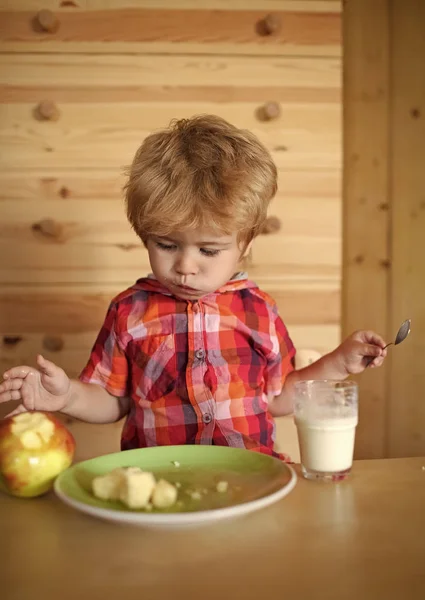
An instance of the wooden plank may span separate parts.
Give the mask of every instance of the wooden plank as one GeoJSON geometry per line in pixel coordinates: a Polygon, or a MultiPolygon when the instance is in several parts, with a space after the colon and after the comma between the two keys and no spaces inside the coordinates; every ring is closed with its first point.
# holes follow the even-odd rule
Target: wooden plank
{"type": "MultiPolygon", "coordinates": [[[[118,194],[103,200],[101,211],[98,204],[103,198],[93,197],[98,191],[92,192],[83,184],[78,193],[68,179],[51,182],[48,178],[46,186],[42,177],[41,189],[46,198],[31,199],[34,187],[8,187],[12,197],[1,201],[0,246],[9,259],[0,270],[0,281],[7,283],[25,282],[29,283],[70,282],[108,281],[130,283],[149,269],[147,254],[126,219],[122,200],[118,194]],[[58,236],[54,237],[43,236],[35,227],[43,219],[54,221],[58,236]],[[17,210],[16,197],[20,202],[17,210]]],[[[300,190],[293,186],[294,198],[279,191],[271,206],[270,213],[281,221],[281,228],[278,233],[261,236],[256,240],[249,269],[256,269],[256,277],[272,277],[274,281],[280,281],[289,267],[289,281],[292,277],[291,268],[295,268],[293,281],[306,281],[306,277],[316,280],[315,269],[326,267],[339,269],[341,232],[340,225],[341,206],[338,198],[310,197],[297,196],[300,190]]]]}
{"type": "Polygon", "coordinates": [[[425,172],[424,167],[425,145],[425,71],[421,57],[425,56],[425,4],[419,0],[394,0],[391,4],[393,32],[392,47],[392,75],[393,107],[391,122],[392,142],[392,167],[391,172],[392,194],[392,234],[391,239],[392,271],[390,297],[392,306],[390,332],[393,339],[401,321],[408,317],[412,319],[412,331],[410,339],[390,353],[388,371],[389,421],[388,453],[390,457],[421,456],[425,455],[425,372],[424,367],[425,345],[425,312],[424,308],[425,286],[425,172]]]}
{"type": "Polygon", "coordinates": [[[4,284],[11,282],[27,282],[44,283],[49,281],[66,282],[97,282],[107,281],[112,273],[113,280],[124,281],[126,277],[130,277],[128,283],[132,282],[135,273],[139,274],[149,272],[149,265],[146,251],[139,244],[132,247],[114,246],[108,243],[93,245],[75,245],[72,250],[63,244],[41,243],[37,240],[26,242],[25,247],[11,246],[10,242],[0,242],[0,251],[2,256],[9,255],[8,262],[15,265],[13,270],[6,264],[1,265],[0,272],[0,280],[4,284]]]}
{"type": "Polygon", "coordinates": [[[260,35],[258,31],[259,23],[268,13],[263,10],[218,10],[133,8],[102,10],[68,11],[60,13],[60,26],[55,33],[44,32],[32,22],[36,14],[32,11],[3,11],[0,23],[0,38],[4,52],[14,51],[73,52],[77,49],[84,52],[109,52],[119,53],[124,51],[163,52],[199,52],[202,45],[202,53],[260,53],[328,56],[339,54],[341,45],[340,18],[338,13],[274,11],[274,16],[280,20],[280,27],[271,35],[260,35]]]}
{"type": "MultiPolygon", "coordinates": [[[[52,170],[25,171],[25,174],[10,171],[0,172],[0,201],[25,201],[29,200],[37,202],[55,200],[61,202],[65,200],[103,201],[108,200],[116,200],[122,196],[122,189],[126,179],[122,173],[113,173],[103,170],[77,170],[67,169],[62,171],[52,170]]],[[[341,170],[304,170],[300,169],[292,170],[285,169],[279,172],[279,194],[284,202],[291,199],[314,199],[318,201],[334,200],[339,202],[341,197],[341,170]]]]}
{"type": "MultiPolygon", "coordinates": [[[[113,244],[130,244],[137,243],[138,239],[127,221],[123,201],[118,197],[114,200],[104,201],[99,212],[99,200],[69,200],[61,202],[54,200],[43,200],[39,202],[21,201],[18,212],[15,200],[3,201],[1,205],[2,217],[0,224],[0,237],[5,241],[16,241],[21,244],[28,240],[43,240],[42,236],[33,231],[32,227],[42,219],[53,219],[60,225],[57,242],[61,244],[70,242],[81,243],[89,245],[106,242],[113,244]]],[[[281,228],[277,236],[306,236],[321,239],[340,239],[341,235],[340,219],[342,210],[338,199],[291,198],[279,193],[272,203],[270,213],[280,220],[281,228]]],[[[264,236],[265,243],[273,238],[269,235],[264,236]]]]}
{"type": "MultiPolygon", "coordinates": [[[[129,258],[124,257],[118,266],[108,264],[109,253],[102,248],[95,255],[100,259],[94,263],[93,253],[86,253],[90,258],[90,265],[84,264],[70,268],[63,268],[59,265],[48,266],[44,269],[41,265],[9,269],[0,269],[0,280],[3,285],[17,285],[42,287],[47,284],[119,284],[123,286],[131,285],[136,279],[149,273],[150,269],[147,258],[146,253],[140,252],[135,260],[132,256],[134,249],[128,249],[129,258]]],[[[249,275],[259,283],[263,280],[272,283],[275,288],[281,281],[283,285],[297,285],[301,282],[307,285],[317,282],[326,283],[331,282],[331,287],[340,287],[340,264],[320,264],[314,259],[309,262],[290,262],[293,254],[289,254],[277,264],[270,264],[267,255],[263,258],[265,262],[260,262],[258,255],[254,264],[250,263],[247,268],[249,275]]],[[[41,259],[52,254],[51,250],[47,253],[37,251],[41,259]]],[[[35,251],[32,247],[28,251],[35,251]]]]}
{"type": "Polygon", "coordinates": [[[57,364],[67,372],[70,377],[76,377],[81,371],[88,359],[90,351],[97,335],[97,331],[93,331],[79,334],[62,335],[63,344],[63,349],[56,352],[49,351],[44,347],[43,342],[45,334],[36,334],[26,333],[21,336],[21,340],[14,344],[6,343],[3,335],[0,350],[0,373],[16,365],[25,365],[36,366],[36,355],[40,353],[57,364]]]}
{"type": "MultiPolygon", "coordinates": [[[[373,2],[346,2],[344,13],[344,43],[344,135],[343,232],[342,325],[343,337],[360,328],[371,328],[386,336],[389,311],[387,294],[389,282],[389,247],[388,131],[389,101],[389,29],[387,0],[377,0],[373,2]]],[[[356,458],[378,458],[384,456],[386,445],[386,370],[367,370],[359,380],[361,408],[356,447],[356,458]]]]}
{"type": "Polygon", "coordinates": [[[131,102],[203,102],[207,101],[220,102],[263,102],[273,98],[273,102],[296,103],[337,103],[340,99],[340,94],[338,90],[322,88],[294,88],[264,87],[260,88],[221,86],[208,87],[202,86],[169,87],[137,86],[119,88],[106,86],[101,89],[48,86],[44,87],[24,87],[5,85],[0,85],[0,103],[38,103],[41,98],[47,98],[54,103],[63,103],[70,102],[74,103],[131,102]]]}
{"type": "Polygon", "coordinates": [[[55,88],[83,86],[96,88],[113,87],[119,88],[134,86],[135,83],[147,86],[191,86],[195,83],[200,86],[214,87],[222,85],[232,85],[236,87],[260,88],[274,86],[278,88],[341,88],[341,60],[337,58],[284,57],[286,56],[271,57],[266,60],[262,57],[228,56],[216,57],[176,55],[171,56],[117,55],[73,55],[5,54],[2,58],[0,66],[0,83],[9,85],[27,87],[38,86],[45,87],[53,84],[55,88]]]}
{"type": "Polygon", "coordinates": [[[161,9],[115,8],[117,9],[90,11],[68,11],[60,13],[60,26],[56,32],[46,32],[34,26],[33,21],[35,15],[33,11],[28,12],[3,11],[0,29],[0,40],[6,42],[17,41],[21,42],[37,40],[41,42],[58,41],[65,42],[152,42],[157,41],[211,43],[231,42],[235,44],[265,44],[279,46],[283,44],[304,45],[340,45],[340,17],[335,13],[312,13],[285,11],[274,11],[275,17],[281,21],[281,27],[271,35],[258,34],[257,25],[267,14],[262,10],[247,10],[239,11],[199,9],[161,9]]]}
{"type": "Polygon", "coordinates": [[[270,149],[279,168],[319,169],[324,168],[339,169],[341,160],[340,106],[332,104],[281,104],[281,116],[275,121],[264,123],[259,122],[255,115],[259,107],[258,103],[140,103],[121,104],[71,104],[59,105],[60,119],[56,122],[39,122],[32,117],[34,105],[20,104],[11,105],[7,104],[0,105],[0,137],[7,150],[1,157],[0,170],[45,169],[116,169],[121,171],[124,165],[130,163],[139,145],[152,130],[166,126],[173,118],[187,118],[200,113],[218,114],[236,125],[250,129],[270,149]]]}
{"type": "Polygon", "coordinates": [[[307,292],[313,288],[327,290],[338,290],[340,287],[340,268],[338,264],[334,265],[320,265],[313,262],[309,264],[292,264],[284,260],[279,264],[274,265],[257,263],[249,264],[245,269],[250,277],[262,288],[272,289],[281,291],[293,289],[302,289],[307,292]]]}
{"type": "MultiPolygon", "coordinates": [[[[125,181],[125,177],[123,173],[112,174],[104,170],[66,170],[61,171],[53,170],[26,171],[25,174],[12,172],[0,172],[0,201],[12,201],[16,202],[25,201],[41,202],[45,200],[70,201],[77,200],[96,201],[116,200],[122,196],[122,191],[125,181]]],[[[323,186],[331,186],[335,185],[334,181],[325,179],[323,186]]],[[[321,181],[318,176],[317,181],[321,181]]]]}
{"type": "MultiPolygon", "coordinates": [[[[0,280],[3,284],[21,282],[35,283],[40,284],[54,281],[61,282],[98,282],[107,281],[130,282],[136,277],[149,272],[149,265],[146,251],[141,245],[121,243],[112,244],[106,241],[95,244],[75,244],[71,246],[59,243],[44,243],[37,240],[28,240],[22,245],[11,245],[10,240],[0,241],[0,251],[4,257],[8,255],[7,264],[3,264],[0,269],[0,280]]],[[[307,236],[274,237],[273,241],[259,238],[253,251],[253,266],[258,269],[263,268],[266,274],[271,269],[280,268],[282,272],[289,268],[310,268],[310,274],[314,274],[314,269],[322,267],[339,267],[340,258],[339,254],[340,238],[311,238],[307,236]]]]}
{"type": "Polygon", "coordinates": [[[268,57],[275,56],[291,56],[330,57],[340,57],[342,45],[295,46],[291,44],[282,45],[278,49],[272,45],[263,45],[241,44],[236,46],[231,43],[216,44],[210,43],[182,43],[177,49],[175,43],[169,42],[148,42],[144,43],[124,42],[115,42],[112,47],[104,42],[70,42],[66,43],[51,41],[41,46],[41,42],[0,42],[0,53],[49,53],[94,54],[108,54],[112,53],[119,54],[130,54],[135,52],[143,54],[168,54],[172,55],[177,52],[181,54],[191,54],[196,55],[200,53],[207,55],[239,55],[268,57]]]}
{"type": "MultiPolygon", "coordinates": [[[[3,284],[21,282],[35,283],[40,284],[54,281],[61,282],[98,282],[107,281],[130,282],[138,275],[149,272],[149,265],[146,251],[141,245],[111,244],[107,242],[95,244],[74,244],[71,248],[65,244],[41,243],[37,240],[29,240],[23,245],[11,245],[9,241],[0,241],[0,251],[2,256],[8,255],[7,264],[3,264],[0,269],[0,280],[3,284]]],[[[310,267],[310,274],[314,273],[314,268],[327,267],[339,267],[340,239],[300,237],[291,236],[286,239],[276,236],[272,241],[259,238],[253,251],[253,266],[257,268],[263,267],[266,273],[270,269],[280,268],[283,273],[287,268],[310,267]]]]}
{"type": "MultiPolygon", "coordinates": [[[[63,349],[56,352],[47,351],[43,345],[44,334],[28,333],[21,334],[22,340],[13,345],[0,342],[0,373],[13,366],[23,364],[34,366],[37,354],[42,352],[45,357],[53,361],[66,371],[70,377],[76,377],[87,362],[91,348],[96,338],[97,330],[80,334],[62,334],[63,344],[63,349]]],[[[338,325],[294,325],[287,322],[289,332],[295,346],[299,349],[303,348],[312,349],[322,353],[330,352],[339,342],[340,334],[338,325]]]]}
{"type": "Polygon", "coordinates": [[[126,104],[116,103],[87,104],[83,105],[70,103],[59,105],[60,116],[57,122],[40,122],[34,119],[32,112],[34,105],[20,104],[3,104],[0,108],[0,123],[3,140],[8,131],[7,127],[16,129],[15,124],[19,125],[18,130],[28,128],[34,136],[50,133],[56,136],[60,136],[71,127],[79,131],[78,124],[83,131],[90,130],[91,123],[94,130],[101,129],[112,135],[118,129],[133,130],[135,139],[141,143],[140,135],[165,127],[174,119],[188,118],[196,114],[216,114],[240,127],[249,128],[272,147],[282,141],[279,137],[283,132],[302,131],[313,134],[322,134],[327,130],[331,139],[336,138],[340,129],[339,122],[342,108],[331,103],[316,106],[308,103],[296,105],[280,103],[281,113],[274,121],[260,122],[257,115],[258,103],[252,102],[214,103],[210,102],[196,103],[159,103],[139,102],[126,104]]]}
{"type": "MultiPolygon", "coordinates": [[[[340,287],[340,265],[322,265],[314,263],[308,264],[291,264],[282,260],[281,264],[273,265],[259,263],[255,264],[249,263],[241,266],[241,270],[247,271],[249,277],[253,280],[262,288],[272,289],[277,293],[286,291],[301,290],[309,294],[312,290],[337,291],[340,287]]],[[[117,271],[109,271],[110,274],[116,276],[100,280],[92,279],[81,282],[75,282],[65,279],[61,280],[41,281],[21,279],[10,283],[6,282],[2,285],[2,291],[21,289],[20,293],[39,293],[46,289],[61,288],[67,286],[87,290],[92,293],[100,289],[106,289],[108,293],[113,294],[131,285],[139,278],[145,276],[148,272],[148,266],[145,272],[142,268],[132,270],[130,277],[125,278],[117,271]]]]}
{"type": "Polygon", "coordinates": [[[271,57],[267,62],[263,58],[238,56],[214,57],[196,56],[134,56],[108,55],[104,56],[80,55],[13,54],[3,56],[0,66],[0,101],[4,103],[18,103],[38,102],[43,98],[62,103],[102,102],[185,102],[263,102],[267,100],[291,103],[340,103],[341,69],[340,58],[271,57]]]}
{"type": "MultiPolygon", "coordinates": [[[[0,11],[8,10],[21,11],[48,9],[60,12],[80,10],[103,10],[121,8],[176,8],[176,0],[74,0],[69,2],[62,0],[2,0],[0,4],[0,11]]],[[[298,12],[341,12],[341,0],[202,0],[202,8],[210,10],[244,10],[248,9],[275,10],[288,10],[298,12]]],[[[184,9],[199,8],[199,0],[178,0],[178,9],[184,9]]]]}
{"type": "Polygon", "coordinates": [[[309,170],[295,169],[286,169],[283,171],[279,171],[279,190],[283,197],[291,197],[295,198],[306,197],[319,199],[328,198],[337,198],[341,201],[342,193],[342,169],[332,169],[314,170],[313,168],[309,170]]]}
{"type": "Polygon", "coordinates": [[[319,325],[325,326],[331,325],[339,328],[341,315],[340,308],[340,290],[325,290],[315,289],[312,284],[308,289],[299,289],[279,291],[272,287],[264,286],[263,289],[267,292],[275,299],[281,315],[284,320],[292,325],[312,326],[319,325]]]}

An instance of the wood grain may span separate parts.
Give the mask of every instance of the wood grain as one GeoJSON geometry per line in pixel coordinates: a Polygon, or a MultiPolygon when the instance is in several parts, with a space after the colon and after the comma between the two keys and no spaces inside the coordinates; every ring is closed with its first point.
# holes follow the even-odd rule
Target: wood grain
{"type": "Polygon", "coordinates": [[[0,201],[11,201],[15,202],[26,201],[39,202],[55,200],[61,202],[67,200],[95,200],[99,201],[116,200],[122,196],[122,189],[125,182],[124,173],[114,174],[104,170],[79,170],[65,169],[63,170],[43,170],[26,172],[24,178],[20,173],[6,172],[0,172],[0,201]]]}
{"type": "MultiPolygon", "coordinates": [[[[388,300],[389,273],[388,269],[389,253],[389,219],[388,188],[389,164],[388,160],[389,76],[389,18],[386,0],[377,0],[373,3],[357,2],[348,2],[344,14],[345,49],[344,56],[344,121],[343,232],[342,325],[343,336],[359,328],[373,329],[385,337],[388,332],[389,305],[388,300]]],[[[386,442],[387,394],[385,369],[366,371],[359,381],[363,417],[358,428],[356,449],[357,457],[381,457],[385,456],[386,442]]]]}
{"type": "MultiPolygon", "coordinates": [[[[2,218],[0,225],[0,238],[11,243],[14,238],[21,243],[42,239],[34,234],[33,225],[43,219],[55,220],[61,227],[63,233],[57,242],[62,244],[72,242],[92,245],[96,243],[125,244],[133,244],[138,242],[138,238],[132,230],[126,218],[123,200],[118,196],[114,199],[107,200],[95,199],[72,199],[68,198],[63,201],[51,200],[42,200],[38,202],[22,201],[17,212],[15,200],[5,200],[1,201],[2,218]],[[103,202],[101,212],[99,203],[103,202]]],[[[286,197],[280,193],[274,198],[269,212],[280,220],[280,237],[309,237],[317,241],[339,239],[341,234],[340,218],[341,208],[338,198],[320,199],[306,197],[300,198],[286,197]]],[[[264,239],[262,235],[257,241],[264,239]]]]}
{"type": "MultiPolygon", "coordinates": [[[[111,600],[120,596],[124,580],[130,600],[138,596],[160,600],[195,600],[199,598],[199,588],[205,586],[204,600],[215,600],[224,589],[237,590],[243,600],[257,600],[260,585],[277,598],[318,598],[317,590],[332,590],[321,595],[329,600],[368,598],[392,600],[423,600],[425,589],[423,567],[425,519],[424,515],[425,489],[423,485],[422,458],[401,460],[363,461],[355,463],[351,480],[339,486],[314,485],[300,477],[294,490],[284,500],[245,518],[226,521],[213,526],[171,531],[145,530],[135,527],[115,526],[72,509],[61,503],[53,493],[27,503],[2,494],[1,501],[0,525],[10,543],[4,563],[6,570],[4,589],[14,589],[16,598],[27,598],[34,589],[42,590],[45,600],[84,598],[111,600]],[[249,568],[253,547],[267,546],[268,552],[259,553],[257,569],[249,568]],[[19,562],[28,565],[25,577],[21,576],[19,562]],[[27,540],[15,531],[29,531],[33,534],[27,540]],[[305,564],[311,565],[311,576],[305,577],[305,564]],[[292,564],[282,577],[282,564],[292,564]],[[381,560],[386,566],[385,571],[376,567],[381,560]],[[48,557],[50,568],[45,569],[44,557],[48,557]],[[57,531],[66,542],[60,544],[57,531]]],[[[92,426],[89,430],[98,438],[104,426],[92,426]]]]}
{"type": "Polygon", "coordinates": [[[203,102],[207,101],[220,102],[257,102],[262,103],[266,99],[273,98],[276,102],[293,103],[338,103],[340,95],[337,90],[323,88],[293,88],[265,87],[261,88],[215,86],[210,88],[195,85],[182,87],[174,87],[136,86],[119,88],[106,86],[101,89],[91,88],[64,86],[60,88],[56,86],[34,87],[20,87],[7,84],[0,86],[0,102],[9,103],[20,103],[37,102],[40,97],[46,97],[57,103],[69,102],[73,103],[132,102],[140,101],[147,102],[203,102]]]}
{"type": "MultiPolygon", "coordinates": [[[[2,178],[4,197],[0,200],[3,219],[0,225],[0,245],[8,255],[8,261],[0,267],[0,278],[5,283],[34,283],[107,281],[128,284],[149,271],[147,253],[126,221],[119,183],[113,178],[102,179],[103,172],[86,172],[80,177],[63,175],[59,178],[39,177],[27,182],[10,173],[2,178]],[[58,235],[44,236],[35,226],[47,219],[57,226],[58,235]]],[[[338,173],[308,172],[302,174],[311,185],[311,193],[321,195],[304,196],[309,190],[308,185],[303,189],[295,173],[283,175],[285,191],[279,193],[272,203],[270,212],[281,221],[280,234],[259,237],[255,243],[249,268],[250,274],[276,286],[279,281],[288,281],[301,286],[309,282],[325,281],[330,272],[333,289],[338,285],[340,260],[339,248],[341,232],[340,225],[341,207],[338,195],[338,173]],[[270,255],[270,244],[279,251],[270,255]]]]}
{"type": "Polygon", "coordinates": [[[309,105],[282,104],[280,119],[267,123],[261,123],[256,119],[257,103],[144,103],[108,104],[60,104],[61,119],[55,123],[34,121],[33,114],[34,106],[25,104],[0,104],[0,137],[9,150],[0,157],[0,170],[85,168],[120,170],[132,160],[135,152],[145,137],[154,129],[167,126],[173,118],[184,118],[203,113],[217,114],[238,126],[248,128],[269,148],[279,168],[319,169],[324,168],[339,169],[341,165],[340,146],[340,107],[332,104],[309,105]]]}
{"type": "Polygon", "coordinates": [[[388,456],[417,456],[425,454],[425,404],[424,400],[425,380],[424,360],[425,352],[425,313],[424,306],[425,284],[425,174],[424,166],[425,144],[425,72],[419,56],[425,56],[425,4],[417,0],[395,0],[392,4],[393,39],[392,44],[392,83],[393,107],[391,119],[392,155],[391,181],[392,185],[391,285],[389,292],[391,304],[391,315],[389,332],[392,340],[400,324],[405,318],[412,318],[412,331],[410,339],[391,353],[387,372],[389,413],[388,426],[388,456]]]}
{"type": "MultiPolygon", "coordinates": [[[[3,286],[17,284],[42,286],[48,284],[98,283],[129,285],[139,277],[147,274],[150,270],[146,253],[141,247],[119,248],[119,253],[107,246],[100,246],[88,253],[87,249],[73,253],[79,255],[71,259],[69,250],[62,252],[60,246],[45,246],[35,245],[27,247],[27,252],[37,256],[31,260],[22,254],[11,253],[11,259],[14,263],[14,268],[8,268],[6,263],[0,271],[0,278],[3,286]],[[60,254],[57,260],[52,261],[51,256],[56,253],[60,254]]],[[[256,253],[248,268],[249,275],[261,286],[261,281],[272,282],[275,288],[288,283],[305,288],[310,282],[314,285],[318,282],[331,282],[331,286],[338,287],[340,283],[340,263],[339,254],[334,251],[331,264],[318,260],[314,253],[314,259],[297,260],[293,241],[286,256],[276,263],[270,263],[270,246],[268,246],[262,258],[256,253]]],[[[310,245],[309,252],[317,251],[317,245],[310,245]]],[[[9,251],[10,245],[4,244],[4,250],[9,251]]]]}
{"type": "MultiPolygon", "coordinates": [[[[0,4],[0,11],[23,11],[47,9],[57,12],[73,12],[77,10],[102,10],[122,8],[155,8],[168,9],[176,7],[176,0],[106,0],[74,0],[70,2],[63,0],[3,0],[0,4]]],[[[288,10],[298,12],[341,12],[341,0],[230,0],[202,0],[202,8],[210,10],[237,10],[256,9],[272,11],[277,10],[288,10]]],[[[178,0],[178,8],[183,9],[199,8],[199,0],[178,0]]]]}
{"type": "Polygon", "coordinates": [[[257,48],[267,47],[279,55],[282,49],[303,49],[305,53],[321,54],[324,48],[327,56],[330,52],[339,51],[341,42],[340,19],[337,13],[274,11],[282,25],[273,35],[265,36],[257,34],[257,24],[268,14],[263,10],[240,10],[154,9],[123,8],[108,10],[67,11],[60,14],[60,26],[56,33],[41,32],[32,24],[35,14],[31,11],[3,11],[0,23],[0,39],[8,51],[12,48],[6,44],[13,44],[17,47],[22,46],[23,51],[28,50],[28,44],[38,43],[45,51],[52,51],[59,43],[62,52],[69,51],[77,44],[96,44],[94,52],[99,45],[106,46],[105,50],[119,52],[116,43],[138,45],[139,49],[151,46],[157,52],[156,43],[167,44],[179,52],[187,52],[191,46],[196,45],[204,52],[214,52],[216,47],[225,46],[227,54],[230,46],[235,54],[241,46],[255,55],[257,48]]]}
{"type": "MultiPolygon", "coordinates": [[[[125,180],[123,173],[113,173],[103,170],[75,170],[71,169],[59,170],[32,170],[26,172],[23,178],[21,173],[10,171],[0,172],[0,201],[26,201],[41,202],[55,200],[59,202],[79,200],[89,201],[96,200],[100,202],[111,200],[117,201],[122,195],[122,190],[125,180]]],[[[284,202],[303,198],[314,199],[318,202],[333,200],[340,203],[341,193],[341,171],[330,169],[316,170],[286,169],[279,172],[279,190],[278,195],[284,202]]]]}
{"type": "Polygon", "coordinates": [[[340,103],[341,67],[339,58],[272,57],[267,61],[258,57],[232,56],[151,56],[115,55],[95,56],[91,55],[7,54],[0,63],[0,101],[4,103],[20,103],[37,102],[43,97],[55,102],[75,103],[92,102],[203,102],[263,102],[267,100],[292,103],[340,103]],[[252,77],[253,70],[257,76],[252,77]]]}
{"type": "MultiPolygon", "coordinates": [[[[63,504],[53,493],[32,501],[18,500],[5,494],[1,496],[0,527],[9,543],[3,561],[5,573],[3,589],[13,590],[14,598],[28,599],[32,590],[42,590],[44,600],[91,598],[95,600],[114,600],[120,597],[125,584],[128,599],[145,598],[160,600],[199,600],[201,587],[203,600],[217,600],[225,589],[245,600],[257,600],[260,586],[273,598],[343,600],[401,600],[423,600],[425,593],[423,558],[425,551],[425,493],[423,465],[424,457],[398,460],[360,461],[354,464],[352,477],[346,482],[336,485],[321,485],[303,479],[297,466],[298,484],[288,496],[275,504],[241,519],[218,522],[212,526],[160,531],[115,525],[81,513],[63,504]],[[258,553],[256,568],[251,568],[253,549],[268,549],[258,553]],[[32,536],[15,534],[30,531],[32,536]],[[307,563],[310,567],[308,577],[305,568],[307,563]],[[22,564],[27,565],[22,577],[22,564]]],[[[88,426],[87,439],[94,439],[99,445],[99,455],[105,446],[99,439],[105,426],[88,426]]],[[[83,443],[79,448],[79,460],[93,455],[83,443]]]]}
{"type": "MultiPolygon", "coordinates": [[[[0,242],[0,251],[5,257],[5,252],[9,252],[9,258],[0,268],[0,279],[4,283],[24,282],[39,284],[57,281],[62,283],[77,282],[90,282],[99,283],[105,281],[131,282],[136,277],[148,273],[150,269],[146,252],[140,245],[112,244],[107,241],[95,244],[75,244],[70,248],[63,244],[52,242],[28,241],[22,246],[11,246],[9,241],[0,242]]],[[[340,242],[339,238],[322,240],[305,236],[287,238],[275,238],[273,242],[273,252],[271,252],[270,240],[259,239],[253,254],[253,266],[263,270],[265,274],[271,269],[280,271],[282,275],[290,269],[305,268],[309,275],[314,278],[315,271],[323,268],[333,267],[337,270],[340,264],[339,248],[340,242]]]]}

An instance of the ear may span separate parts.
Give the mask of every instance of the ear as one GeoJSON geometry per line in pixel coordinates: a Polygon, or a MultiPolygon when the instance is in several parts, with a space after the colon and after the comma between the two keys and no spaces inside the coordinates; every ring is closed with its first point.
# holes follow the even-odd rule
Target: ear
{"type": "Polygon", "coordinates": [[[249,254],[253,244],[254,240],[251,240],[245,249],[242,255],[241,256],[241,261],[244,257],[245,259],[249,254]]]}

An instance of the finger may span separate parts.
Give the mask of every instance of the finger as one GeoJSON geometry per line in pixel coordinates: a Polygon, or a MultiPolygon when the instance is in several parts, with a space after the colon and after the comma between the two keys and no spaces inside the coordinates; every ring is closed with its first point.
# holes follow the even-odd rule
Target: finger
{"type": "Polygon", "coordinates": [[[0,394],[7,391],[14,390],[18,390],[22,387],[24,380],[22,379],[11,379],[5,381],[0,384],[0,394]]]}
{"type": "Polygon", "coordinates": [[[374,357],[366,356],[365,355],[363,362],[365,368],[373,368],[375,359],[374,357]]]}
{"type": "Polygon", "coordinates": [[[22,400],[28,411],[36,410],[36,406],[34,390],[37,384],[36,379],[36,373],[30,372],[27,377],[24,381],[20,391],[22,400]]]}
{"type": "Polygon", "coordinates": [[[363,344],[361,348],[361,354],[363,354],[363,356],[373,357],[377,357],[382,355],[382,349],[380,346],[369,344],[363,344]]]}
{"type": "Polygon", "coordinates": [[[369,330],[362,332],[362,336],[364,341],[370,344],[373,344],[378,346],[383,349],[385,347],[386,343],[382,337],[378,334],[373,331],[369,330]]]}
{"type": "Polygon", "coordinates": [[[9,390],[2,393],[0,393],[0,403],[7,402],[14,400],[21,400],[21,392],[18,390],[9,390]]]}
{"type": "Polygon", "coordinates": [[[24,405],[21,404],[16,408],[5,416],[5,418],[13,417],[13,416],[26,412],[28,412],[24,405]]]}
{"type": "Polygon", "coordinates": [[[384,361],[384,359],[381,355],[380,357],[374,359],[374,361],[375,367],[379,367],[383,365],[384,361]]]}
{"type": "Polygon", "coordinates": [[[58,367],[52,362],[46,359],[41,355],[37,355],[37,363],[40,369],[43,373],[43,374],[49,376],[47,377],[52,377],[56,375],[58,367]]]}
{"type": "Polygon", "coordinates": [[[28,374],[29,373],[34,370],[32,367],[26,366],[17,366],[19,367],[14,367],[3,373],[3,379],[21,378],[21,379],[25,378],[28,374]]]}
{"type": "Polygon", "coordinates": [[[375,368],[378,367],[382,366],[385,357],[383,355],[376,357],[372,357],[368,356],[364,358],[366,362],[365,367],[375,368]]]}

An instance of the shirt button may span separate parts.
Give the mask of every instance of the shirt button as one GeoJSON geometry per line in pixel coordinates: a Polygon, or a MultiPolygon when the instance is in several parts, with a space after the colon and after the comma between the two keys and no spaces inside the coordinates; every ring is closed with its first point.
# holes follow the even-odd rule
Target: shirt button
{"type": "Polygon", "coordinates": [[[212,415],[208,413],[205,413],[202,418],[204,423],[207,424],[211,423],[211,422],[213,419],[212,415]]]}
{"type": "Polygon", "coordinates": [[[199,311],[199,304],[198,302],[194,302],[192,306],[192,309],[194,313],[198,313],[199,311]]]}
{"type": "Polygon", "coordinates": [[[195,353],[195,357],[199,360],[200,360],[204,359],[205,355],[205,351],[203,350],[197,350],[195,353]]]}

